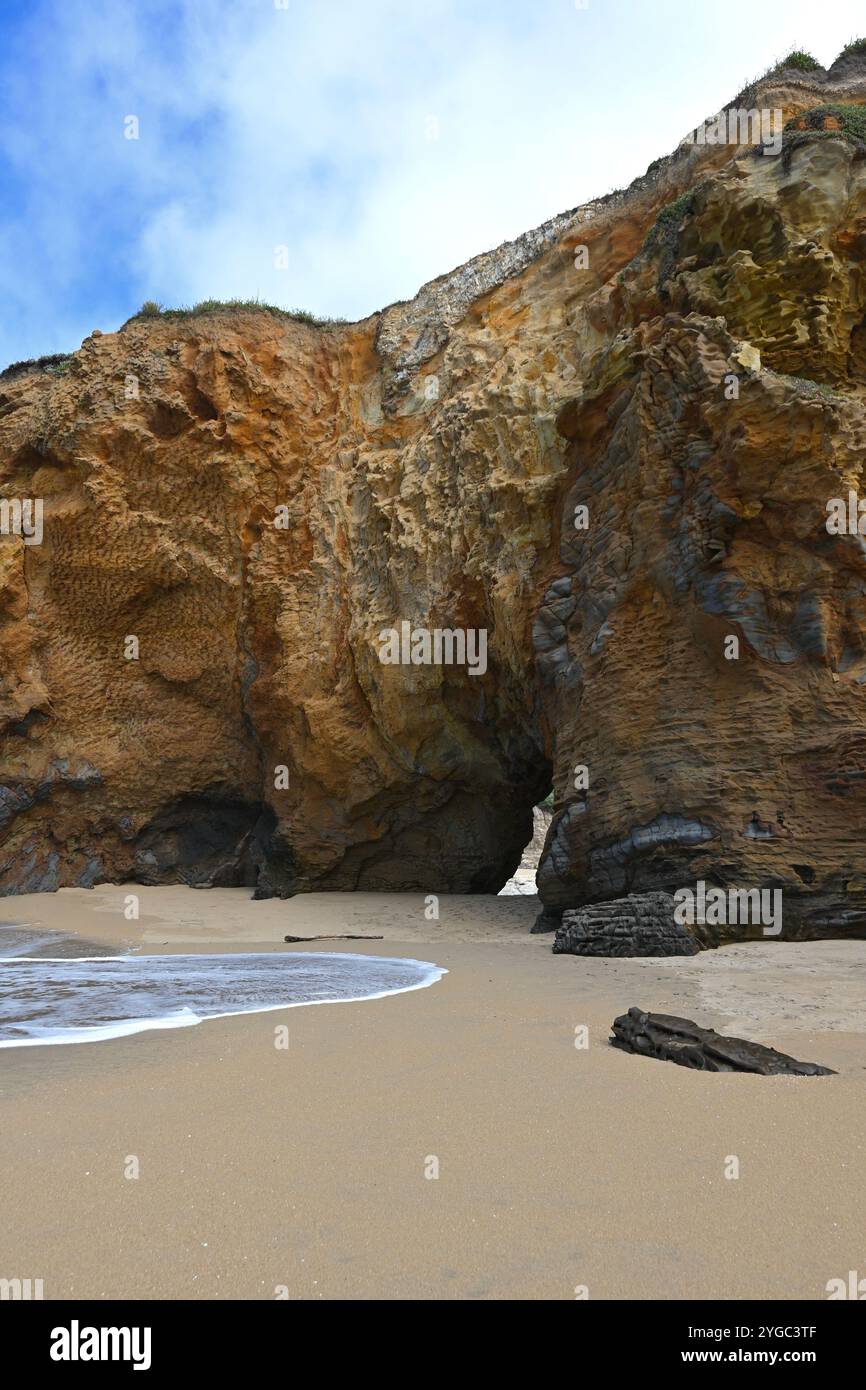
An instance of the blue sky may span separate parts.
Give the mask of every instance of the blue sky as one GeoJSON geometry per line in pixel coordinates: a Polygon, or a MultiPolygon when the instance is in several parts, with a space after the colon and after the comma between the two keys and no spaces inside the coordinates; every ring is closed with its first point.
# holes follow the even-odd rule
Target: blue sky
{"type": "Polygon", "coordinates": [[[173,306],[205,298],[254,297],[320,314],[357,318],[413,293],[424,281],[586,199],[625,185],[792,46],[803,46],[828,65],[848,39],[866,33],[866,12],[847,0],[762,6],[751,0],[589,0],[585,8],[569,0],[4,0],[0,4],[0,363],[73,348],[94,328],[114,330],[148,298],[173,306]],[[125,119],[138,117],[139,139],[124,138],[125,119]],[[275,266],[275,247],[286,247],[285,268],[275,266]]]}

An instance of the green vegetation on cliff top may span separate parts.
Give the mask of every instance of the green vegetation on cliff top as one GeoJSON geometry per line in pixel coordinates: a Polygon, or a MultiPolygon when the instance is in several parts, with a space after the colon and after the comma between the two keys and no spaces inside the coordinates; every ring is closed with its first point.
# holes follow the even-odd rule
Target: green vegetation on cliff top
{"type": "Polygon", "coordinates": [[[42,357],[13,362],[0,372],[0,378],[17,375],[27,372],[44,372],[50,375],[56,376],[65,374],[72,360],[72,354],[61,353],[41,356],[42,357]]]}
{"type": "Polygon", "coordinates": [[[140,310],[126,322],[131,323],[150,318],[173,319],[183,319],[212,313],[250,311],[267,313],[277,317],[320,327],[327,327],[344,324],[347,320],[339,318],[319,318],[304,310],[289,310],[255,299],[231,299],[227,300],[207,299],[190,306],[179,306],[175,308],[167,308],[152,300],[145,301],[140,310]]]}
{"type": "Polygon", "coordinates": [[[810,53],[804,50],[795,49],[771,68],[767,75],[771,75],[779,72],[786,68],[793,68],[805,72],[817,70],[822,66],[810,53]]]}

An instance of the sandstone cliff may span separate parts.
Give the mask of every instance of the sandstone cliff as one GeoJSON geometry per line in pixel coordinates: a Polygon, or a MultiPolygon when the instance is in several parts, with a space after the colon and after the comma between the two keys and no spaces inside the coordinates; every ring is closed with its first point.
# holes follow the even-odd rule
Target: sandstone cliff
{"type": "Polygon", "coordinates": [[[866,821],[866,549],[861,535],[828,535],[826,501],[860,488],[866,438],[866,148],[843,112],[866,102],[866,65],[848,58],[825,74],[778,73],[741,96],[741,105],[782,108],[793,127],[778,158],[727,145],[685,144],[628,189],[578,209],[424,287],[415,298],[356,324],[321,327],[263,311],[134,318],[117,333],[92,335],[69,360],[0,376],[0,496],[45,499],[42,544],[1,535],[0,888],[7,893],[116,881],[248,884],[261,894],[323,889],[497,890],[516,866],[532,830],[532,808],[553,785],[556,810],[537,879],[550,912],[695,881],[772,884],[785,890],[786,934],[864,932],[866,899],[861,837],[866,821]],[[488,668],[381,663],[378,634],[407,620],[415,627],[487,630],[488,668]],[[589,788],[575,789],[574,766],[587,767],[589,788]]]}

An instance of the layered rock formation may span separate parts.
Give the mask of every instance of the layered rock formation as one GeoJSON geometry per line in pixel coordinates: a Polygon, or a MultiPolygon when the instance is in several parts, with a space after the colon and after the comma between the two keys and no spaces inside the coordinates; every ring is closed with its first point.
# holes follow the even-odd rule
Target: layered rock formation
{"type": "Polygon", "coordinates": [[[620,899],[563,912],[556,930],[552,953],[612,957],[696,955],[703,949],[711,949],[719,945],[719,933],[700,921],[689,924],[677,922],[674,897],[662,891],[639,894],[630,894],[620,899]]]}
{"type": "Polygon", "coordinates": [[[861,842],[866,804],[866,560],[862,536],[828,534],[826,501],[860,488],[866,427],[866,151],[851,129],[804,118],[814,108],[866,103],[866,69],[849,62],[809,80],[786,71],[742,95],[744,103],[800,119],[778,158],[727,145],[684,145],[627,190],[570,212],[358,324],[323,328],[260,311],[133,319],[117,333],[92,335],[69,361],[0,377],[0,497],[44,499],[42,544],[1,535],[0,890],[10,893],[111,880],[251,885],[259,894],[353,888],[496,892],[515,867],[532,830],[532,808],[553,785],[556,809],[537,880],[552,925],[562,911],[695,882],[781,887],[787,936],[865,932],[866,898],[861,842]],[[381,633],[415,628],[487,631],[487,666],[382,664],[381,633]]]}

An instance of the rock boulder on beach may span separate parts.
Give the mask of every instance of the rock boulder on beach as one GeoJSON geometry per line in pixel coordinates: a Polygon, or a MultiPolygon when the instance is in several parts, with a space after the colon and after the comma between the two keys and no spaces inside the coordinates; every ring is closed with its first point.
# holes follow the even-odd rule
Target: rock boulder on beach
{"type": "Polygon", "coordinates": [[[667,1015],[651,1013],[633,1007],[612,1022],[613,1036],[610,1041],[613,1046],[644,1056],[670,1061],[693,1069],[717,1072],[748,1072],[763,1075],[815,1076],[835,1074],[832,1070],[814,1063],[802,1062],[776,1050],[747,1040],[720,1035],[711,1029],[703,1028],[689,1020],[667,1015]]]}

